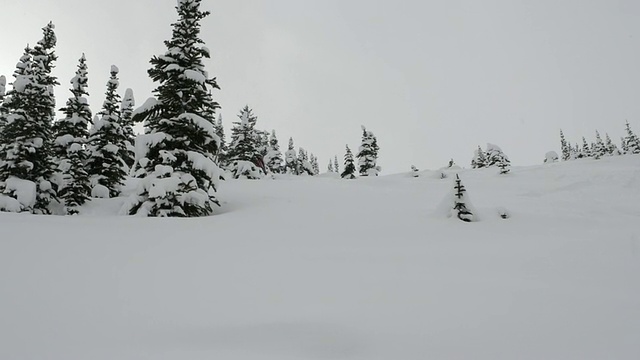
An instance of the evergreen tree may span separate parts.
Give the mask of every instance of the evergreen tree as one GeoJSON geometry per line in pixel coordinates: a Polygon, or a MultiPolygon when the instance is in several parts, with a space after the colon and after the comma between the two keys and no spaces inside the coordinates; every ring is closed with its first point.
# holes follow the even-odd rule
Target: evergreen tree
{"type": "Polygon", "coordinates": [[[507,157],[503,152],[497,145],[491,144],[487,144],[486,159],[487,167],[496,166],[500,168],[500,174],[507,174],[510,170],[510,162],[507,157]]]}
{"type": "Polygon", "coordinates": [[[607,154],[607,152],[604,141],[602,139],[598,131],[596,131],[596,141],[593,145],[592,148],[592,152],[593,156],[597,159],[599,159],[607,154]]]}
{"type": "Polygon", "coordinates": [[[51,214],[50,203],[56,199],[57,185],[54,179],[56,167],[51,155],[52,139],[52,124],[55,114],[55,102],[53,87],[58,84],[57,79],[51,75],[57,57],[54,50],[57,41],[53,24],[49,23],[43,30],[43,37],[32,50],[27,46],[14,74],[13,89],[8,93],[3,106],[7,122],[2,128],[0,136],[0,159],[4,160],[0,165],[0,193],[9,198],[4,203],[12,203],[1,210],[10,211],[28,211],[38,214],[51,214]],[[30,196],[25,196],[24,189],[29,188],[30,196]],[[17,186],[21,188],[22,195],[18,196],[17,186]]]}
{"type": "Polygon", "coordinates": [[[257,118],[249,107],[245,106],[237,117],[241,120],[233,123],[231,135],[231,141],[227,155],[229,163],[229,170],[233,173],[235,178],[243,177],[249,179],[260,179],[264,174],[262,170],[266,170],[263,161],[263,145],[262,134],[255,129],[257,118]]]}
{"type": "Polygon", "coordinates": [[[106,98],[103,105],[99,120],[95,121],[89,135],[89,158],[87,162],[87,168],[91,178],[93,196],[100,197],[107,197],[106,190],[108,190],[108,196],[113,198],[119,196],[126,176],[126,165],[123,155],[128,153],[127,140],[122,124],[120,109],[120,96],[116,93],[119,85],[118,76],[119,71],[116,66],[112,66],[110,72],[110,78],[107,83],[106,98]]]}
{"type": "Polygon", "coordinates": [[[124,145],[121,149],[121,156],[128,168],[132,170],[135,160],[135,142],[136,136],[134,130],[135,123],[133,119],[133,112],[135,105],[135,100],[133,90],[129,88],[125,91],[124,99],[123,97],[120,110],[121,116],[121,124],[124,137],[124,145]]]}
{"type": "Polygon", "coordinates": [[[346,152],[344,158],[344,170],[341,174],[342,179],[355,179],[356,177],[355,172],[356,174],[356,167],[355,167],[353,155],[350,149],[347,144],[346,148],[346,152]]]}
{"type": "Polygon", "coordinates": [[[622,153],[624,154],[628,154],[629,152],[629,148],[625,137],[621,137],[621,145],[622,153]]]}
{"type": "Polygon", "coordinates": [[[308,157],[307,153],[303,148],[299,148],[298,155],[297,164],[298,162],[299,175],[305,174],[306,175],[314,175],[314,171],[308,157]]]}
{"type": "Polygon", "coordinates": [[[361,176],[378,176],[380,168],[377,165],[378,147],[376,138],[372,132],[366,130],[365,126],[362,126],[363,133],[362,142],[357,155],[359,168],[359,172],[361,176]]]}
{"type": "MultiPolygon", "coordinates": [[[[6,94],[6,78],[3,74],[0,77],[0,135],[3,127],[6,122],[7,111],[4,105],[4,101],[6,94]]],[[[0,140],[0,145],[2,142],[2,140],[0,140]]],[[[0,158],[0,162],[2,161],[0,158]]]]}
{"type": "Polygon", "coordinates": [[[333,162],[334,161],[330,159],[329,162],[327,170],[327,172],[332,173],[332,172],[336,172],[338,171],[334,171],[333,162]]]}
{"type": "Polygon", "coordinates": [[[607,154],[611,156],[620,155],[620,152],[617,147],[612,141],[607,132],[605,135],[605,149],[607,154]]]}
{"type": "Polygon", "coordinates": [[[318,162],[318,158],[313,154],[311,154],[311,163],[313,171],[313,175],[319,175],[320,173],[320,167],[318,162]]]}
{"type": "Polygon", "coordinates": [[[279,174],[282,170],[282,161],[283,163],[282,155],[279,144],[276,134],[275,130],[272,130],[271,137],[269,143],[269,150],[265,158],[265,162],[268,169],[273,173],[279,174]]]}
{"type": "Polygon", "coordinates": [[[88,127],[92,120],[92,114],[86,99],[88,82],[86,59],[83,53],[79,61],[75,75],[70,82],[72,96],[68,100],[65,107],[59,110],[65,114],[65,118],[58,121],[53,125],[54,139],[53,152],[58,164],[58,169],[62,175],[62,183],[58,192],[58,196],[64,203],[68,215],[78,214],[78,208],[90,199],[91,189],[89,175],[85,168],[85,163],[89,157],[85,147],[88,136],[88,127]]]}
{"type": "Polygon", "coordinates": [[[225,167],[228,165],[226,162],[228,147],[226,143],[223,122],[223,117],[221,113],[218,118],[217,123],[215,129],[217,135],[220,140],[220,145],[218,150],[216,156],[217,163],[225,167]]]}
{"type": "Polygon", "coordinates": [[[558,154],[554,151],[550,151],[545,154],[544,164],[551,163],[558,162],[559,158],[558,154]]]}
{"type": "Polygon", "coordinates": [[[285,153],[285,171],[287,174],[298,175],[300,174],[296,152],[294,148],[294,143],[292,138],[289,139],[288,149],[285,153]]]}
{"type": "Polygon", "coordinates": [[[565,161],[571,160],[571,148],[569,144],[567,142],[564,135],[562,130],[560,130],[561,148],[562,156],[562,160],[565,161]]]}
{"type": "Polygon", "coordinates": [[[585,157],[592,157],[593,155],[591,149],[591,148],[587,142],[585,137],[582,137],[583,143],[581,152],[584,158],[585,157]]]}
{"type": "Polygon", "coordinates": [[[337,155],[334,155],[334,169],[336,173],[340,173],[340,169],[338,160],[337,155]]]}
{"type": "Polygon", "coordinates": [[[268,154],[270,149],[270,145],[269,132],[260,130],[256,130],[256,132],[258,136],[258,142],[257,151],[260,156],[261,156],[263,160],[267,155],[268,154]]]}
{"type": "Polygon", "coordinates": [[[459,177],[459,175],[456,175],[455,185],[454,187],[455,191],[454,196],[455,198],[454,203],[453,210],[458,218],[459,219],[465,222],[471,222],[474,220],[474,216],[467,206],[466,194],[466,190],[459,177]]]}
{"type": "Polygon", "coordinates": [[[0,105],[4,102],[4,98],[6,94],[6,78],[4,75],[0,75],[0,105]]]}
{"type": "Polygon", "coordinates": [[[477,149],[474,153],[474,156],[471,162],[471,165],[473,169],[482,168],[487,167],[487,162],[485,153],[479,145],[477,149]]]}
{"type": "Polygon", "coordinates": [[[625,138],[625,144],[627,149],[629,150],[625,153],[636,154],[640,154],[640,138],[631,130],[629,122],[627,120],[626,125],[627,136],[625,138]]]}
{"type": "Polygon", "coordinates": [[[573,146],[573,151],[575,155],[574,158],[576,159],[580,159],[585,157],[585,153],[584,155],[583,153],[579,145],[579,144],[576,143],[574,147],[573,146]]]}
{"type": "Polygon", "coordinates": [[[204,216],[212,214],[212,205],[218,203],[215,197],[216,187],[220,177],[219,169],[214,160],[220,141],[216,133],[214,113],[220,107],[213,99],[210,90],[219,88],[215,78],[209,78],[202,60],[211,56],[200,37],[200,22],[210,13],[200,10],[201,0],[180,0],[177,5],[178,19],[173,25],[172,38],[164,43],[167,48],[166,54],[151,58],[152,67],[148,72],[152,80],[160,84],[154,91],[156,98],[147,101],[142,111],[134,116],[134,120],[146,120],[147,128],[144,142],[147,146],[145,157],[140,161],[145,173],[141,192],[135,202],[131,204],[130,214],[139,214],[151,216],[170,216],[185,217],[204,216]]]}
{"type": "Polygon", "coordinates": [[[249,107],[245,106],[238,115],[239,121],[233,122],[233,126],[231,130],[231,140],[227,156],[230,162],[239,161],[253,161],[255,157],[259,154],[260,140],[261,142],[260,136],[255,128],[257,122],[257,118],[249,107]]]}

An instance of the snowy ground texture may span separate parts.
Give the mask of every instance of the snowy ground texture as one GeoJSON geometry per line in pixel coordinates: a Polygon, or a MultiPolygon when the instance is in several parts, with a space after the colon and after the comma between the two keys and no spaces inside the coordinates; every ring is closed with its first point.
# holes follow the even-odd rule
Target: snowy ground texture
{"type": "Polygon", "coordinates": [[[219,193],[224,205],[217,216],[198,219],[153,219],[115,216],[123,200],[97,200],[86,207],[84,216],[62,217],[0,213],[0,360],[173,360],[212,359],[235,360],[262,359],[397,359],[546,359],[640,359],[640,156],[628,156],[512,169],[509,175],[499,176],[496,169],[459,171],[482,221],[469,224],[442,216],[438,208],[453,184],[453,174],[441,181],[439,172],[422,171],[417,179],[408,174],[347,181],[329,177],[223,182],[219,193]],[[500,206],[508,210],[512,217],[505,221],[498,216],[500,206]]]}

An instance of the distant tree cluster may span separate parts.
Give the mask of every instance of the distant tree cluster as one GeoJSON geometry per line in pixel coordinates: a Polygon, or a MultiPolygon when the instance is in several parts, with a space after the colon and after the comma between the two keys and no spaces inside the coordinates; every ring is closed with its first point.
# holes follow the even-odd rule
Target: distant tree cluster
{"type": "Polygon", "coordinates": [[[473,169],[496,167],[500,169],[499,174],[507,174],[510,170],[510,162],[508,158],[501,149],[500,147],[494,144],[487,144],[486,150],[483,150],[479,145],[470,164],[473,169]]]}
{"type": "Polygon", "coordinates": [[[231,131],[231,140],[229,144],[224,144],[224,133],[222,129],[222,123],[221,118],[217,125],[221,140],[221,147],[226,150],[219,152],[220,164],[223,169],[227,169],[234,179],[260,179],[269,174],[282,174],[315,176],[320,173],[318,159],[313,153],[309,153],[302,147],[295,150],[293,137],[289,139],[288,149],[283,156],[275,130],[269,132],[257,129],[256,125],[258,120],[249,106],[245,106],[238,116],[239,120],[233,123],[231,131]]]}
{"type": "Polygon", "coordinates": [[[346,144],[343,165],[343,170],[341,173],[337,155],[334,158],[333,162],[330,160],[327,168],[329,173],[334,173],[339,174],[342,179],[356,179],[358,173],[361,177],[378,176],[382,168],[377,164],[379,148],[376,136],[362,125],[362,136],[361,145],[359,146],[357,155],[354,157],[353,153],[347,144],[346,144]],[[355,159],[359,160],[356,168],[355,159]]]}
{"type": "Polygon", "coordinates": [[[577,143],[573,145],[566,140],[564,133],[561,129],[560,134],[561,157],[563,161],[566,161],[585,158],[590,158],[599,159],[606,156],[615,156],[633,154],[640,154],[640,139],[632,130],[629,123],[626,121],[626,135],[621,138],[619,147],[615,144],[606,132],[604,140],[598,131],[595,132],[595,140],[590,142],[583,136],[581,140],[581,144],[577,143]]]}

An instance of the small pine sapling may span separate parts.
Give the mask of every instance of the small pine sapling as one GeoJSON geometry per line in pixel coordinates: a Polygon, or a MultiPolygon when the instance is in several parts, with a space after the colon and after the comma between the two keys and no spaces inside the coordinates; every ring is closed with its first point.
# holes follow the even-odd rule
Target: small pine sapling
{"type": "Polygon", "coordinates": [[[474,220],[474,216],[467,206],[466,195],[466,190],[461,180],[457,174],[456,177],[454,189],[454,203],[453,210],[458,218],[459,219],[465,222],[471,222],[474,220]]]}

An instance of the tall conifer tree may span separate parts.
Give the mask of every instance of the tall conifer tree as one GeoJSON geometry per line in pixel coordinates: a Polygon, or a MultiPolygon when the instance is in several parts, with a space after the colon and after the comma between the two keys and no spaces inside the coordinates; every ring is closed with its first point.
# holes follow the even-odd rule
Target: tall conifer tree
{"type": "Polygon", "coordinates": [[[134,130],[135,122],[133,119],[133,113],[135,105],[135,100],[133,90],[129,88],[125,90],[125,94],[122,100],[120,109],[121,115],[120,121],[124,137],[124,143],[120,150],[121,152],[121,156],[129,169],[133,167],[135,160],[135,140],[136,136],[134,130]]]}
{"type": "Polygon", "coordinates": [[[115,66],[111,66],[110,77],[107,84],[106,98],[99,118],[90,131],[89,142],[89,158],[87,166],[94,189],[99,189],[93,193],[103,195],[99,188],[103,187],[108,189],[109,197],[116,197],[120,194],[126,175],[126,164],[123,155],[128,154],[127,139],[122,124],[120,108],[120,96],[116,93],[119,85],[118,77],[119,69],[115,66]]]}
{"type": "Polygon", "coordinates": [[[172,38],[164,43],[168,51],[151,59],[152,68],[148,72],[152,80],[160,84],[154,91],[156,98],[148,101],[134,117],[135,120],[146,120],[147,128],[144,142],[147,146],[145,157],[139,161],[145,172],[142,190],[130,209],[130,213],[152,216],[168,216],[189,217],[210,215],[213,211],[213,204],[217,204],[215,193],[220,174],[214,158],[218,151],[220,140],[216,133],[214,113],[220,106],[212,99],[211,90],[218,88],[216,78],[210,78],[204,67],[203,60],[211,56],[200,37],[200,22],[210,13],[200,10],[201,0],[179,0],[177,7],[178,19],[173,25],[172,38]]]}
{"type": "Polygon", "coordinates": [[[56,199],[57,185],[54,178],[56,167],[51,154],[52,140],[52,125],[55,114],[55,101],[53,87],[58,84],[56,77],[51,75],[56,59],[55,48],[57,41],[53,23],[49,23],[43,30],[43,37],[33,49],[27,48],[17,67],[14,77],[13,88],[7,95],[9,99],[4,101],[7,123],[2,128],[0,136],[0,159],[4,160],[0,165],[0,193],[13,199],[11,209],[0,209],[10,211],[28,211],[38,214],[51,214],[50,203],[56,199]],[[28,183],[34,196],[27,197],[34,200],[25,201],[24,195],[19,199],[14,185],[18,182],[28,183]]]}
{"type": "Polygon", "coordinates": [[[288,174],[299,175],[300,171],[298,164],[296,152],[294,147],[294,143],[293,138],[290,137],[288,145],[288,149],[285,153],[285,172],[288,174]]]}
{"type": "Polygon", "coordinates": [[[67,214],[78,214],[78,207],[90,199],[91,191],[89,175],[85,168],[85,163],[88,158],[86,147],[88,135],[88,127],[92,120],[92,114],[86,99],[88,83],[86,59],[83,54],[79,61],[76,73],[70,82],[72,96],[68,100],[65,107],[59,110],[66,115],[54,124],[53,129],[55,137],[53,151],[58,163],[58,168],[62,175],[62,183],[58,192],[58,196],[64,203],[67,214]]]}
{"type": "Polygon", "coordinates": [[[269,150],[265,158],[265,162],[268,169],[273,173],[279,174],[282,170],[282,161],[283,163],[282,155],[276,133],[274,129],[271,134],[271,137],[269,141],[269,150]]]}

